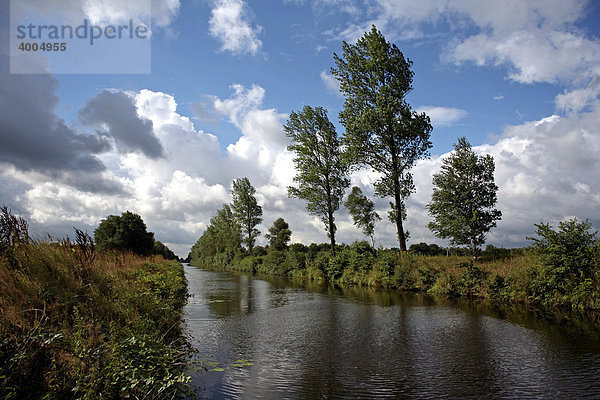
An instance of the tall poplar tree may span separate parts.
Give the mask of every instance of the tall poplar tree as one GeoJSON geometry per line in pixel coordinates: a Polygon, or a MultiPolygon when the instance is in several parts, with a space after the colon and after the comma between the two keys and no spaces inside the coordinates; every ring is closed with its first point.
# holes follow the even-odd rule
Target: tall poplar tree
{"type": "Polygon", "coordinates": [[[313,108],[306,105],[301,112],[291,112],[288,122],[284,126],[285,134],[294,142],[286,148],[295,153],[294,162],[298,173],[293,180],[298,183],[299,187],[288,187],[288,196],[301,198],[307,202],[307,210],[310,214],[318,216],[324,222],[330,241],[332,254],[335,254],[335,235],[336,229],[334,212],[339,209],[344,193],[350,182],[346,175],[348,170],[341,158],[340,143],[334,125],[329,121],[326,110],[320,107],[313,108]]]}
{"type": "Polygon", "coordinates": [[[491,155],[480,156],[475,153],[465,137],[460,137],[454,147],[454,152],[442,161],[441,172],[434,175],[433,180],[434,187],[431,202],[427,205],[429,213],[434,219],[428,226],[438,238],[451,238],[451,244],[460,245],[471,245],[474,260],[478,258],[478,251],[485,241],[485,235],[491,228],[496,226],[496,221],[501,219],[501,212],[495,208],[498,188],[494,182],[495,163],[491,155]]]}
{"type": "MultiPolygon", "coordinates": [[[[432,145],[429,139],[432,128],[429,117],[424,113],[415,113],[404,98],[412,89],[413,72],[411,68],[412,64],[393,43],[387,42],[382,34],[373,26],[370,32],[366,32],[354,45],[342,42],[343,57],[333,54],[337,68],[331,68],[332,74],[339,80],[342,93],[345,97],[344,108],[339,114],[341,123],[346,127],[346,134],[343,139],[347,159],[356,167],[369,167],[383,175],[375,184],[376,194],[381,197],[393,197],[393,210],[396,215],[401,215],[404,208],[404,201],[415,189],[410,169],[418,159],[427,158],[432,145]]],[[[406,240],[402,218],[395,218],[400,249],[406,252],[406,240]]]]}
{"type": "Polygon", "coordinates": [[[245,177],[233,180],[233,188],[231,192],[233,197],[231,208],[233,216],[242,229],[243,241],[246,245],[249,251],[252,251],[256,238],[260,235],[260,231],[255,227],[262,222],[262,207],[257,202],[255,195],[256,190],[250,183],[249,179],[245,177]]]}

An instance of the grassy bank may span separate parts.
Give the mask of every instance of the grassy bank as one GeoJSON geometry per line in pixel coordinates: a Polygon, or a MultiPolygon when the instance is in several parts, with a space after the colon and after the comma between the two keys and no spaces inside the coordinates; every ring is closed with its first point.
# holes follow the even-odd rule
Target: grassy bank
{"type": "Polygon", "coordinates": [[[158,257],[146,258],[118,252],[94,254],[86,247],[63,241],[59,244],[46,242],[10,244],[0,254],[0,398],[172,398],[186,391],[186,367],[187,347],[182,332],[181,310],[186,301],[187,287],[181,264],[158,257]]]}
{"type": "Polygon", "coordinates": [[[291,277],[314,281],[321,281],[342,286],[355,285],[429,293],[439,295],[479,298],[505,303],[518,303],[546,308],[561,308],[587,310],[598,310],[600,306],[600,255],[597,244],[590,252],[572,260],[573,253],[580,254],[583,250],[576,247],[570,250],[559,248],[553,250],[527,249],[510,250],[493,248],[483,254],[475,264],[469,256],[425,256],[385,249],[374,250],[367,242],[358,242],[350,246],[339,246],[334,257],[324,244],[307,246],[294,244],[284,251],[258,249],[254,254],[232,253],[192,259],[191,265],[291,277]]]}

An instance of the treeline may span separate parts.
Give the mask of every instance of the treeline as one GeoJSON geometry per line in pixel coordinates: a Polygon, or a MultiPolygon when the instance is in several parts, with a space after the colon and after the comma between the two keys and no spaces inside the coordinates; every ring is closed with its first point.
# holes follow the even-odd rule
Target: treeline
{"type": "Polygon", "coordinates": [[[475,265],[469,248],[447,248],[421,243],[412,245],[410,251],[402,253],[397,249],[375,249],[365,240],[348,245],[337,243],[335,255],[331,251],[330,244],[288,244],[291,233],[287,224],[281,217],[269,230],[269,246],[256,246],[250,251],[242,246],[239,227],[225,205],[212,220],[207,230],[193,247],[190,254],[191,264],[197,266],[283,276],[294,279],[321,281],[336,285],[356,285],[422,292],[435,295],[460,296],[485,299],[506,303],[517,303],[548,308],[564,308],[586,310],[600,310],[600,241],[588,222],[574,219],[560,223],[556,230],[547,224],[536,225],[537,234],[530,247],[517,249],[498,248],[488,245],[475,265]],[[230,240],[221,241],[224,237],[230,240]]]}
{"type": "MultiPolygon", "coordinates": [[[[350,185],[349,173],[353,170],[370,168],[381,176],[374,184],[376,196],[392,197],[388,219],[396,225],[400,251],[407,251],[406,243],[410,233],[404,230],[403,222],[408,217],[404,201],[415,189],[411,168],[420,159],[429,157],[431,126],[428,115],[414,112],[404,98],[412,88],[413,73],[411,62],[373,26],[354,46],[345,42],[342,46],[344,54],[340,57],[334,54],[336,67],[330,70],[339,81],[342,93],[345,97],[344,108],[338,115],[346,130],[340,139],[324,108],[307,106],[298,112],[292,111],[283,130],[292,143],[286,148],[294,153],[295,175],[293,179],[296,185],[288,187],[288,196],[305,200],[307,212],[321,218],[329,239],[332,256],[337,252],[335,214],[343,203],[348,209],[354,221],[375,248],[374,235],[376,223],[382,219],[375,210],[373,201],[366,197],[358,186],[353,187],[347,199],[343,202],[346,191],[350,185]]],[[[465,137],[458,139],[452,154],[443,161],[441,171],[433,176],[434,189],[431,202],[426,206],[433,220],[428,226],[437,237],[449,239],[452,246],[470,245],[473,258],[477,259],[486,235],[501,217],[501,212],[495,208],[498,187],[494,183],[494,161],[490,155],[481,156],[475,153],[465,137]]],[[[256,201],[254,188],[247,177],[233,180],[232,203],[220,210],[200,241],[205,241],[209,237],[221,236],[223,243],[215,245],[228,248],[230,253],[235,251],[229,242],[236,241],[238,233],[231,231],[236,223],[240,228],[239,236],[246,249],[251,252],[259,232],[257,227],[262,221],[262,208],[256,201]]]]}
{"type": "Polygon", "coordinates": [[[189,392],[187,370],[189,347],[183,332],[182,309],[187,299],[187,285],[181,264],[155,256],[139,256],[130,251],[98,250],[89,235],[76,228],[74,241],[67,238],[58,241],[32,240],[29,235],[27,221],[14,215],[4,205],[0,210],[0,398],[10,399],[69,398],[93,399],[102,398],[112,399],[131,398],[158,399],[183,397],[189,392]]]}
{"type": "Polygon", "coordinates": [[[291,234],[288,224],[281,218],[274,222],[267,235],[269,247],[254,246],[262,219],[262,208],[256,201],[254,189],[247,178],[233,180],[232,204],[224,204],[190,252],[191,264],[324,280],[334,283],[382,286],[441,294],[475,296],[500,300],[579,308],[595,308],[598,301],[598,240],[587,221],[572,220],[562,223],[556,231],[546,224],[537,225],[538,237],[530,249],[503,249],[488,245],[483,252],[484,261],[476,264],[488,233],[502,216],[496,208],[498,187],[494,183],[495,164],[491,155],[478,155],[464,137],[458,139],[453,152],[442,161],[441,170],[433,176],[433,195],[426,209],[433,220],[428,226],[435,236],[451,240],[449,249],[422,243],[405,246],[410,233],[403,228],[407,215],[405,200],[416,189],[410,169],[420,159],[429,157],[431,125],[428,116],[413,111],[404,98],[412,88],[412,64],[394,44],[388,43],[375,26],[353,45],[343,42],[343,56],[333,55],[337,67],[330,70],[338,80],[346,102],[338,118],[347,131],[339,138],[324,108],[307,106],[298,112],[291,112],[283,131],[293,143],[287,147],[294,155],[296,186],[288,187],[288,196],[305,200],[307,212],[321,218],[329,239],[328,250],[322,245],[288,244],[291,234]],[[345,203],[344,196],[350,184],[349,173],[360,168],[370,168],[381,176],[374,184],[376,196],[392,199],[387,217],[397,227],[398,249],[375,249],[374,232],[380,217],[374,209],[374,203],[357,187],[353,187],[345,203]],[[357,242],[349,246],[336,243],[335,213],[343,203],[347,207],[356,225],[372,242],[357,242]]]}

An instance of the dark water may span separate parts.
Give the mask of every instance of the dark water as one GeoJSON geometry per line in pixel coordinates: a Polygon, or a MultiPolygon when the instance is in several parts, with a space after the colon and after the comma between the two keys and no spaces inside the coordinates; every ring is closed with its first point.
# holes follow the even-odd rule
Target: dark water
{"type": "Polygon", "coordinates": [[[503,310],[503,319],[494,317],[497,312],[467,303],[449,303],[424,296],[353,289],[345,292],[328,288],[295,286],[291,281],[261,279],[247,275],[208,271],[186,266],[191,296],[185,310],[189,332],[197,349],[196,366],[208,369],[193,374],[194,384],[201,388],[200,395],[209,398],[460,398],[600,398],[600,340],[596,335],[597,327],[594,323],[548,322],[524,313],[503,310]]]}

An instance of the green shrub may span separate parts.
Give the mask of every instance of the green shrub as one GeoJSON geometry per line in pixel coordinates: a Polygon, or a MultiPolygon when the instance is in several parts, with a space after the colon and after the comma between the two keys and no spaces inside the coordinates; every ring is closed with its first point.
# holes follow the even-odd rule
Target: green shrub
{"type": "Polygon", "coordinates": [[[593,294],[594,290],[593,281],[596,277],[600,260],[600,243],[596,232],[591,232],[591,225],[587,220],[579,221],[575,218],[558,224],[558,230],[553,230],[549,224],[536,224],[538,238],[528,238],[533,241],[533,246],[542,264],[542,268],[529,270],[531,282],[530,298],[535,302],[551,305],[569,305],[578,308],[583,306],[593,294]]]}
{"type": "Polygon", "coordinates": [[[440,271],[429,263],[427,261],[423,267],[418,268],[418,277],[419,275],[418,287],[420,290],[427,291],[433,286],[438,277],[440,271]]]}
{"type": "Polygon", "coordinates": [[[464,273],[458,278],[457,286],[459,293],[467,297],[480,296],[483,286],[484,281],[487,275],[486,272],[471,262],[463,263],[458,268],[464,268],[464,273]]]}

